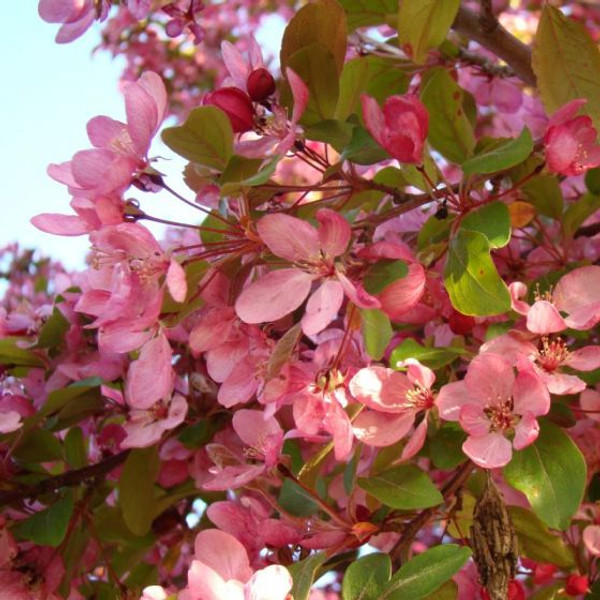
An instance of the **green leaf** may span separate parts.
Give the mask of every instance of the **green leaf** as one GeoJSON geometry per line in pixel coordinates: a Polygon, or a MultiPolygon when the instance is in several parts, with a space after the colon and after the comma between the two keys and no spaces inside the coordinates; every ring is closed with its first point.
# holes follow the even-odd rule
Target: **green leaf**
{"type": "Polygon", "coordinates": [[[464,462],[467,458],[462,450],[462,445],[467,437],[464,431],[454,424],[445,423],[430,439],[429,444],[430,456],[436,468],[446,470],[453,469],[464,462]]]}
{"type": "Polygon", "coordinates": [[[572,517],[578,509],[582,500],[586,484],[586,463],[580,451],[568,435],[555,425],[542,419],[539,437],[535,442],[521,451],[514,452],[512,460],[504,469],[505,478],[510,485],[526,495],[535,513],[548,526],[555,529],[564,530],[570,526],[572,517]]]}
{"type": "Polygon", "coordinates": [[[524,556],[541,563],[550,563],[564,569],[571,569],[574,565],[574,557],[572,551],[564,542],[562,538],[550,532],[547,526],[533,513],[528,509],[518,506],[509,506],[508,509],[510,517],[518,537],[518,545],[520,553],[524,556]]]}
{"type": "Polygon", "coordinates": [[[158,448],[154,446],[149,448],[137,448],[132,450],[126,459],[119,482],[119,498],[124,521],[131,532],[138,536],[145,536],[150,530],[152,522],[156,515],[157,500],[154,486],[160,463],[158,456],[158,448]]]}
{"type": "Polygon", "coordinates": [[[342,586],[342,600],[379,600],[380,594],[383,587],[389,580],[391,575],[391,561],[389,555],[385,554],[375,553],[366,556],[350,564],[344,575],[342,586]]]}
{"type": "Polygon", "coordinates": [[[365,58],[369,65],[369,81],[366,89],[366,93],[374,98],[381,104],[391,95],[398,94],[404,94],[408,89],[410,79],[404,71],[400,68],[401,65],[396,58],[392,59],[378,56],[369,56],[365,58]]]}
{"type": "Polygon", "coordinates": [[[451,226],[455,219],[455,215],[449,215],[443,219],[438,218],[434,215],[431,215],[420,228],[418,235],[418,249],[421,251],[426,250],[430,245],[439,243],[447,240],[450,232],[451,226]]]}
{"type": "Polygon", "coordinates": [[[227,115],[221,110],[213,106],[202,106],[192,110],[184,123],[180,126],[170,127],[163,130],[162,139],[169,148],[179,155],[191,161],[219,170],[224,170],[233,153],[233,131],[227,115]]]}
{"type": "Polygon", "coordinates": [[[426,75],[422,84],[421,99],[427,108],[430,116],[428,140],[434,148],[451,161],[461,163],[472,155],[475,145],[475,139],[472,125],[467,116],[464,105],[466,92],[459,86],[444,68],[434,68],[426,75]]]}
{"type": "Polygon", "coordinates": [[[431,369],[436,370],[451,363],[457,358],[467,353],[463,348],[456,347],[425,347],[421,345],[415,340],[411,338],[407,338],[399,345],[395,347],[390,356],[390,366],[396,369],[399,362],[412,358],[416,359],[423,364],[431,369]]]}
{"type": "Polygon", "coordinates": [[[316,43],[325,45],[333,58],[336,70],[335,75],[336,81],[343,67],[346,53],[347,36],[346,25],[346,14],[342,8],[336,0],[318,0],[312,3],[304,5],[289,22],[284,33],[281,45],[280,57],[281,71],[285,73],[285,68],[291,65],[290,58],[299,51],[316,43]]]}
{"type": "Polygon", "coordinates": [[[339,95],[339,84],[334,57],[325,43],[316,42],[308,46],[302,48],[290,56],[288,62],[291,69],[302,78],[309,91],[309,96],[306,108],[300,120],[301,125],[309,126],[334,117],[339,95]]]}
{"type": "Polygon", "coordinates": [[[511,303],[509,291],[506,285],[499,275],[489,254],[490,247],[487,238],[479,232],[464,230],[460,230],[450,243],[449,247],[448,258],[444,272],[444,284],[454,307],[463,314],[474,316],[488,316],[501,314],[510,310],[511,303]]]}
{"type": "Polygon", "coordinates": [[[363,280],[364,287],[368,293],[375,295],[381,293],[386,287],[403,278],[408,274],[408,267],[406,263],[400,260],[386,259],[382,259],[369,268],[363,280]]]}
{"type": "MultiPolygon", "coordinates": [[[[6,337],[0,340],[0,363],[9,367],[19,366],[26,367],[39,367],[44,365],[43,361],[30,350],[18,347],[18,344],[24,340],[23,338],[11,337],[6,337]]],[[[26,344],[29,341],[25,340],[26,344]]]]}
{"type": "Polygon", "coordinates": [[[17,438],[17,442],[15,447],[11,453],[13,457],[24,462],[41,463],[63,459],[63,446],[53,433],[45,429],[33,429],[17,438]]]}
{"type": "Polygon", "coordinates": [[[360,126],[354,126],[352,133],[352,138],[340,156],[340,161],[348,160],[360,165],[370,165],[389,158],[387,152],[380,147],[370,135],[366,129],[360,126]]]}
{"type": "Polygon", "coordinates": [[[24,521],[20,521],[12,530],[17,538],[30,540],[37,544],[44,546],[57,547],[62,543],[65,538],[74,507],[74,499],[72,490],[67,490],[59,499],[46,508],[36,513],[24,521]]]}
{"type": "Polygon", "coordinates": [[[324,142],[329,144],[339,152],[350,142],[353,130],[353,126],[349,123],[331,119],[326,119],[306,128],[305,135],[307,139],[324,142]]]}
{"type": "Polygon", "coordinates": [[[600,128],[600,53],[595,43],[582,25],[567,17],[557,8],[546,3],[543,9],[537,30],[533,47],[532,64],[536,76],[538,89],[547,112],[551,114],[571,100],[582,98],[587,99],[587,103],[582,110],[590,115],[597,130],[600,128]]]}
{"type": "Polygon", "coordinates": [[[51,315],[42,327],[35,348],[50,348],[56,346],[61,343],[66,333],[70,327],[68,320],[64,317],[60,310],[55,306],[51,315]]]}
{"type": "Polygon", "coordinates": [[[317,576],[323,564],[327,560],[327,556],[325,552],[320,552],[300,561],[287,566],[288,570],[292,576],[293,580],[293,585],[291,593],[294,600],[308,600],[310,589],[317,576]]]}
{"type": "Polygon", "coordinates": [[[451,544],[446,544],[432,548],[417,556],[402,566],[393,576],[381,595],[379,600],[419,600],[434,592],[454,575],[464,565],[471,555],[470,548],[451,544]]]}
{"type": "Polygon", "coordinates": [[[348,21],[348,30],[353,31],[358,28],[369,26],[380,25],[385,23],[390,24],[396,21],[396,17],[398,10],[398,0],[340,0],[340,4],[346,10],[348,21]]]}
{"type": "Polygon", "coordinates": [[[380,360],[383,356],[386,349],[393,335],[391,324],[388,316],[379,309],[359,309],[361,316],[362,325],[361,328],[366,351],[375,360],[380,360]]]}
{"type": "Polygon", "coordinates": [[[585,174],[585,184],[588,190],[593,194],[600,194],[600,168],[596,167],[597,168],[588,169],[585,174]]]}
{"type": "Polygon", "coordinates": [[[499,201],[484,204],[467,214],[460,223],[460,228],[466,230],[475,231],[485,235],[491,248],[500,248],[508,244],[511,234],[510,214],[507,205],[499,201]]]}
{"type": "Polygon", "coordinates": [[[386,505],[392,508],[407,510],[426,508],[439,505],[443,502],[443,497],[437,488],[423,471],[411,465],[401,465],[382,472],[371,477],[358,479],[358,486],[386,505]]]}
{"type": "Polygon", "coordinates": [[[424,600],[456,600],[458,596],[458,585],[452,580],[448,580],[443,585],[430,595],[429,594],[424,600]]]}
{"type": "Polygon", "coordinates": [[[494,140],[495,143],[486,147],[483,152],[479,153],[462,163],[462,168],[464,175],[483,174],[488,174],[502,171],[515,166],[522,162],[530,155],[533,150],[533,140],[529,130],[526,126],[517,138],[513,138],[498,140],[494,140]]]}
{"type": "Polygon", "coordinates": [[[345,63],[339,81],[339,97],[335,112],[335,118],[340,121],[345,121],[352,113],[361,113],[360,100],[361,94],[365,92],[369,78],[369,62],[363,57],[358,57],[345,63]]]}
{"type": "Polygon", "coordinates": [[[282,509],[291,514],[298,517],[308,517],[314,514],[318,511],[318,505],[314,502],[309,493],[305,490],[293,480],[288,478],[284,480],[279,492],[278,504],[282,509]]]}
{"type": "Polygon", "coordinates": [[[585,193],[574,203],[569,205],[563,216],[562,221],[563,230],[568,237],[573,236],[577,230],[587,218],[600,209],[600,195],[596,195],[589,193],[585,193]]]}
{"type": "Polygon", "coordinates": [[[79,427],[73,427],[69,429],[65,438],[65,457],[68,464],[74,469],[82,468],[88,465],[87,450],[82,429],[79,427]]]}
{"type": "Polygon", "coordinates": [[[425,64],[429,50],[440,45],[445,38],[456,16],[460,4],[459,0],[402,0],[398,17],[398,24],[399,44],[416,64],[425,64]]]}
{"type": "Polygon", "coordinates": [[[540,175],[523,184],[520,189],[526,200],[532,204],[541,215],[547,216],[556,220],[560,220],[563,212],[563,196],[557,178],[551,175],[540,175]]]}

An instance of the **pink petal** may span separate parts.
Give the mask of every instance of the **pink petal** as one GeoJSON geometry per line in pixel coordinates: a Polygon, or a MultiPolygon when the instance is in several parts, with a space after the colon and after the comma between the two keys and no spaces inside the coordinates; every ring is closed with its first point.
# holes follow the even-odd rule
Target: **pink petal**
{"type": "Polygon", "coordinates": [[[306,298],[310,290],[314,276],[297,269],[282,269],[270,272],[244,289],[235,304],[236,313],[242,321],[253,324],[276,321],[290,313],[300,306],[306,298]]]}
{"type": "Polygon", "coordinates": [[[595,305],[600,303],[600,266],[590,265],[573,270],[562,277],[556,286],[553,292],[553,300],[558,310],[568,313],[572,313],[582,307],[589,305],[595,305]]]}
{"type": "Polygon", "coordinates": [[[423,365],[416,359],[408,359],[403,361],[403,365],[408,367],[407,372],[408,378],[413,382],[419,383],[427,389],[431,388],[436,379],[436,377],[433,371],[427,367],[423,365]]]}
{"type": "Polygon", "coordinates": [[[379,300],[367,292],[361,284],[355,284],[346,277],[340,270],[336,270],[336,274],[338,279],[342,285],[344,292],[355,305],[361,308],[381,308],[381,304],[379,300]]]}
{"type": "Polygon", "coordinates": [[[39,16],[45,21],[49,23],[63,23],[78,15],[81,12],[82,8],[81,0],[40,0],[38,7],[39,16]]]}
{"type": "Polygon", "coordinates": [[[349,388],[353,396],[360,402],[373,410],[390,413],[403,413],[412,408],[411,404],[407,404],[406,394],[414,387],[405,374],[387,368],[378,366],[372,366],[358,371],[350,381],[349,388]]]}
{"type": "Polygon", "coordinates": [[[285,600],[292,587],[293,583],[290,573],[285,567],[278,565],[270,565],[256,572],[247,583],[245,587],[245,600],[285,600]]]}
{"type": "Polygon", "coordinates": [[[586,383],[577,376],[565,374],[559,372],[549,373],[542,372],[539,375],[542,380],[551,394],[559,395],[576,394],[582,391],[586,388],[586,383]]]}
{"type": "Polygon", "coordinates": [[[568,327],[555,306],[550,302],[543,300],[536,301],[530,309],[527,315],[527,329],[531,332],[544,335],[562,331],[568,327]]]}
{"type": "Polygon", "coordinates": [[[53,213],[43,213],[32,218],[30,221],[34,226],[44,232],[57,235],[72,236],[76,236],[88,233],[92,230],[91,226],[79,216],[71,215],[65,215],[53,213]]]}
{"type": "Polygon", "coordinates": [[[381,303],[381,308],[393,321],[402,321],[402,316],[407,312],[416,306],[423,296],[425,289],[426,277],[424,268],[418,263],[413,263],[408,266],[408,272],[406,276],[385,287],[383,291],[378,296],[381,303]]]}
{"type": "Polygon", "coordinates": [[[530,305],[526,302],[520,299],[527,296],[527,286],[520,282],[514,282],[509,285],[509,290],[511,298],[511,306],[514,311],[522,315],[527,315],[530,309],[530,305]]]}
{"type": "MultiPolygon", "coordinates": [[[[283,443],[283,431],[274,417],[265,418],[265,414],[262,411],[241,409],[234,414],[232,424],[234,429],[242,441],[248,446],[259,450],[264,453],[265,447],[266,440],[280,440],[281,444],[283,443]]],[[[269,450],[271,450],[272,442],[269,442],[269,450]]]]}
{"type": "Polygon", "coordinates": [[[174,300],[181,303],[185,301],[187,294],[187,285],[185,269],[175,260],[171,259],[166,276],[166,283],[169,291],[174,300]]]}
{"type": "Polygon", "coordinates": [[[86,128],[91,143],[97,148],[101,148],[112,149],[111,144],[118,139],[120,143],[129,142],[129,136],[127,132],[127,126],[123,123],[106,116],[97,116],[88,121],[86,128]]]}
{"type": "Polygon", "coordinates": [[[548,125],[551,126],[559,126],[563,124],[574,117],[581,107],[587,103],[587,99],[575,99],[569,102],[553,113],[549,120],[548,125]]]}
{"type": "Polygon", "coordinates": [[[203,316],[200,322],[196,324],[190,333],[189,340],[189,346],[195,356],[218,347],[227,341],[233,328],[235,316],[235,312],[232,307],[212,308],[203,316]]]}
{"type": "Polygon", "coordinates": [[[582,538],[586,547],[590,553],[594,556],[600,556],[600,525],[590,525],[584,529],[582,538]]]}
{"type": "Polygon", "coordinates": [[[600,392],[593,389],[586,389],[581,393],[579,401],[580,407],[585,411],[584,416],[589,419],[596,421],[600,421],[600,392]]]}
{"type": "Polygon", "coordinates": [[[380,447],[392,445],[404,437],[410,430],[414,423],[414,413],[401,413],[397,415],[367,410],[360,413],[355,419],[352,424],[353,432],[357,439],[366,444],[371,446],[380,447]]]}
{"type": "Polygon", "coordinates": [[[328,209],[319,209],[315,215],[320,224],[318,231],[318,236],[322,251],[328,258],[336,257],[344,253],[347,248],[351,238],[351,227],[345,219],[335,211],[328,209]]]}
{"type": "Polygon", "coordinates": [[[491,423],[484,411],[484,406],[473,404],[465,404],[460,408],[459,422],[464,431],[470,435],[480,437],[486,435],[490,430],[491,423]]]}
{"type": "Polygon", "coordinates": [[[228,408],[240,403],[246,403],[253,397],[257,390],[259,385],[259,381],[256,371],[256,365],[245,360],[242,364],[238,363],[235,368],[231,370],[230,374],[220,387],[217,397],[218,403],[225,407],[228,408]]]}
{"type": "Polygon", "coordinates": [[[504,357],[489,353],[484,353],[475,357],[469,366],[467,374],[464,381],[472,397],[482,406],[495,405],[499,402],[503,402],[511,396],[515,379],[512,366],[504,357]]]}
{"type": "Polygon", "coordinates": [[[406,445],[403,449],[401,456],[401,460],[404,461],[408,460],[418,453],[424,445],[428,428],[427,419],[427,413],[410,437],[406,445]]]}
{"type": "Polygon", "coordinates": [[[297,124],[305,110],[309,99],[309,92],[308,88],[304,82],[293,70],[288,67],[286,70],[286,77],[290,86],[294,100],[294,104],[292,116],[292,125],[297,124]]]}
{"type": "Polygon", "coordinates": [[[198,560],[193,560],[188,573],[188,588],[191,595],[190,598],[201,598],[204,600],[244,600],[243,589],[240,583],[237,591],[231,587],[217,571],[209,566],[198,560]]]}
{"type": "Polygon", "coordinates": [[[231,43],[227,41],[223,41],[221,45],[221,53],[223,61],[236,87],[246,91],[246,87],[247,79],[251,71],[250,66],[236,47],[231,43]]]}
{"type": "Polygon", "coordinates": [[[320,244],[318,232],[309,222],[280,213],[267,215],[258,221],[257,228],[259,236],[273,254],[292,262],[314,262],[320,259],[320,244]]]}
{"type": "Polygon", "coordinates": [[[538,376],[532,371],[520,371],[515,381],[513,390],[514,412],[522,415],[530,411],[534,416],[546,415],[550,408],[550,397],[547,388],[538,376]]]}
{"type": "Polygon", "coordinates": [[[164,334],[160,334],[147,342],[142,348],[138,359],[132,363],[127,374],[126,387],[126,396],[128,404],[135,408],[147,409],[157,402],[170,394],[173,383],[173,374],[171,365],[172,351],[169,342],[164,334]]]}
{"type": "Polygon", "coordinates": [[[225,580],[232,579],[245,582],[253,575],[246,550],[242,544],[232,535],[216,529],[207,529],[198,533],[194,542],[195,558],[211,568],[225,580]]]}
{"type": "Polygon", "coordinates": [[[323,426],[327,432],[331,434],[334,444],[334,456],[337,461],[347,461],[352,450],[353,436],[352,427],[348,416],[339,403],[333,401],[329,406],[323,421],[323,426]]]}
{"type": "Polygon", "coordinates": [[[474,401],[466,386],[464,380],[447,384],[440,389],[436,401],[440,416],[442,419],[450,421],[458,421],[460,416],[461,406],[468,404],[472,404],[474,401]]]}
{"type": "Polygon", "coordinates": [[[512,459],[512,447],[510,442],[499,433],[490,433],[481,437],[476,437],[470,436],[464,443],[462,447],[465,454],[478,466],[488,469],[500,468],[506,465],[512,459]]]}
{"type": "Polygon", "coordinates": [[[86,8],[87,12],[82,13],[77,20],[65,23],[59,30],[56,36],[55,41],[60,44],[64,43],[68,43],[80,37],[92,24],[94,20],[94,8],[88,1],[89,8],[86,8]]]}
{"type": "Polygon", "coordinates": [[[362,95],[361,97],[362,109],[365,126],[375,141],[381,146],[385,143],[384,140],[383,134],[385,127],[385,121],[383,112],[376,100],[370,96],[362,95]]]}
{"type": "Polygon", "coordinates": [[[127,120],[127,128],[136,153],[138,157],[145,157],[148,151],[153,136],[158,126],[159,118],[157,107],[154,98],[137,82],[129,82],[125,84],[123,92],[125,97],[125,101],[127,120]]]}
{"type": "Polygon", "coordinates": [[[526,447],[535,441],[539,434],[539,425],[534,414],[530,412],[526,412],[522,417],[520,421],[515,428],[515,436],[513,441],[513,445],[516,450],[520,450],[526,447]]]}
{"type": "Polygon", "coordinates": [[[337,281],[329,280],[325,280],[321,285],[309,298],[304,315],[301,321],[303,333],[310,336],[317,334],[327,327],[336,316],[342,304],[344,297],[344,293],[341,284],[337,281]]]}

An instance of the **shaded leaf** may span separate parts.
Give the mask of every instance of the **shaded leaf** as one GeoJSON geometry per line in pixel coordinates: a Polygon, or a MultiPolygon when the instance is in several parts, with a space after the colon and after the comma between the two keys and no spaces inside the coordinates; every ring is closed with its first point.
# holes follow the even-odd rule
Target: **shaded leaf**
{"type": "Polygon", "coordinates": [[[380,360],[383,356],[386,349],[393,336],[393,332],[389,318],[385,313],[378,309],[359,309],[362,323],[361,328],[366,351],[375,360],[380,360]]]}
{"type": "Polygon", "coordinates": [[[380,25],[385,23],[390,24],[396,21],[398,9],[398,0],[340,0],[340,4],[346,10],[348,21],[348,30],[352,31],[358,28],[367,26],[380,25]]]}
{"type": "Polygon", "coordinates": [[[308,600],[310,592],[310,588],[315,580],[323,564],[327,560],[327,556],[324,552],[320,552],[309,557],[301,561],[292,564],[287,567],[293,579],[293,587],[291,591],[294,600],[308,600]]]}
{"type": "Polygon", "coordinates": [[[483,204],[483,205],[468,213],[462,220],[460,224],[460,228],[481,233],[486,237],[491,248],[500,248],[508,244],[511,234],[511,224],[509,211],[507,205],[499,201],[483,204]]]}
{"type": "Polygon", "coordinates": [[[463,348],[449,346],[445,347],[425,347],[421,345],[415,340],[411,338],[407,338],[399,345],[395,347],[390,356],[390,366],[396,369],[399,362],[412,358],[416,359],[423,364],[434,370],[438,369],[452,362],[457,358],[467,353],[463,348]]]}
{"type": "Polygon", "coordinates": [[[375,553],[363,557],[357,561],[351,563],[344,575],[342,586],[342,600],[378,600],[382,589],[389,580],[391,575],[391,560],[388,554],[375,553]]]}
{"type": "Polygon", "coordinates": [[[521,186],[520,190],[524,195],[527,201],[534,205],[539,214],[555,219],[561,219],[563,211],[563,196],[557,178],[551,175],[541,175],[535,177],[521,186]]]}
{"type": "Polygon", "coordinates": [[[586,463],[581,453],[570,437],[554,424],[542,418],[539,437],[534,443],[522,450],[514,452],[512,460],[504,469],[504,476],[509,484],[526,495],[535,513],[548,526],[555,529],[565,530],[571,523],[571,519],[580,506],[586,486],[586,463]]]}
{"type": "Polygon", "coordinates": [[[443,497],[437,488],[423,471],[411,465],[401,465],[387,470],[370,477],[358,478],[358,485],[385,505],[394,508],[408,510],[432,507],[443,503],[443,497]]]}
{"type": "Polygon", "coordinates": [[[223,170],[233,154],[233,131],[227,115],[221,110],[213,106],[202,106],[192,110],[184,123],[179,126],[165,128],[162,133],[162,139],[169,148],[179,155],[193,162],[219,170],[223,170]]]}

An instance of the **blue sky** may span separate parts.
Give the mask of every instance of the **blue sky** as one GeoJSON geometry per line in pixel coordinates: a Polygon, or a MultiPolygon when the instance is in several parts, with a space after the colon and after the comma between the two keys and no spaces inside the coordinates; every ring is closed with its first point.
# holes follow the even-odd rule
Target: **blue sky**
{"type": "MultiPolygon", "coordinates": [[[[101,113],[124,121],[124,104],[118,89],[118,82],[123,64],[120,59],[113,59],[105,52],[91,53],[99,40],[100,24],[75,41],[61,46],[53,41],[59,26],[42,22],[37,13],[37,0],[24,0],[13,3],[5,18],[0,44],[0,67],[3,79],[0,107],[3,121],[0,137],[0,163],[4,168],[0,194],[0,206],[4,210],[0,219],[0,247],[15,240],[25,247],[35,247],[45,254],[60,260],[69,269],[83,268],[89,244],[86,236],[74,237],[53,236],[39,231],[28,222],[31,217],[42,212],[72,213],[69,204],[70,198],[66,187],[50,179],[45,172],[48,164],[70,160],[74,152],[91,147],[84,128],[89,119],[101,113]]],[[[159,195],[141,203],[144,210],[155,216],[198,223],[199,213],[168,197],[159,195]]],[[[161,161],[156,167],[168,175],[169,185],[190,199],[192,195],[182,182],[180,175],[184,162],[173,155],[159,140],[155,140],[149,156],[169,156],[169,161],[161,161]]],[[[258,40],[277,52],[284,24],[274,20],[262,30],[258,40]]],[[[160,238],[161,226],[150,225],[150,229],[160,238]]],[[[128,196],[138,197],[139,193],[134,189],[128,196]]]]}

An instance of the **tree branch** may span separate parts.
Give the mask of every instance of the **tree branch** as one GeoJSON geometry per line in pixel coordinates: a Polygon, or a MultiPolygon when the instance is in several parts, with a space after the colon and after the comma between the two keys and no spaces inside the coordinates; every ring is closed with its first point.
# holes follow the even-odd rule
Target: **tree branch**
{"type": "Polygon", "coordinates": [[[115,468],[125,461],[130,451],[128,450],[112,456],[96,464],[67,472],[56,476],[50,477],[24,489],[7,491],[0,491],[0,506],[4,506],[14,502],[21,501],[27,498],[36,498],[44,494],[58,489],[62,487],[70,487],[75,486],[89,479],[94,479],[106,475],[115,468]]]}
{"type": "Polygon", "coordinates": [[[535,86],[536,80],[531,64],[531,49],[511,34],[494,19],[494,27],[491,23],[485,10],[480,16],[468,9],[461,6],[452,27],[456,31],[491,51],[508,64],[522,81],[528,85],[535,86]]]}

